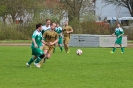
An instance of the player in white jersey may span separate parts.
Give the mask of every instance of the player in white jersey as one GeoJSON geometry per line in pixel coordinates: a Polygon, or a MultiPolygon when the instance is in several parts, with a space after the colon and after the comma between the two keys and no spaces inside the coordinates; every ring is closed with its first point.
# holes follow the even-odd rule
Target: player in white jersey
{"type": "Polygon", "coordinates": [[[51,21],[50,19],[46,19],[46,23],[43,27],[42,25],[42,36],[44,32],[50,29],[50,25],[51,21]]]}
{"type": "MultiPolygon", "coordinates": [[[[43,36],[44,32],[50,29],[50,25],[51,21],[50,19],[46,19],[46,23],[43,27],[42,25],[42,34],[43,36]]],[[[42,47],[39,48],[43,49],[44,45],[42,43],[42,47]]]]}

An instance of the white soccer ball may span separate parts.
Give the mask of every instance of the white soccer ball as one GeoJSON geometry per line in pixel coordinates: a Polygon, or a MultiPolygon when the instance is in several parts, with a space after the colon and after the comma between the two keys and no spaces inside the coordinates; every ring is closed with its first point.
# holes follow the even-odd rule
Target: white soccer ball
{"type": "Polygon", "coordinates": [[[81,55],[83,53],[81,49],[78,49],[76,52],[77,55],[81,55]]]}

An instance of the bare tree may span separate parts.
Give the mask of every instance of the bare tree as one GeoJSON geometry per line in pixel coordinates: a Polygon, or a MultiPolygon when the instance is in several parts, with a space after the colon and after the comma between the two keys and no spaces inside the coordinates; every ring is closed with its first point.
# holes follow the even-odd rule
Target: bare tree
{"type": "Polygon", "coordinates": [[[89,9],[91,4],[91,2],[90,4],[91,0],[60,0],[61,4],[62,2],[64,6],[64,8],[68,13],[68,17],[70,21],[75,19],[78,20],[79,20],[81,14],[83,13],[87,10],[85,9],[89,9]],[[84,11],[84,12],[83,12],[83,11],[84,11]]]}
{"type": "Polygon", "coordinates": [[[114,5],[126,7],[129,11],[132,17],[133,17],[133,0],[102,0],[107,4],[114,4],[114,5]]]}

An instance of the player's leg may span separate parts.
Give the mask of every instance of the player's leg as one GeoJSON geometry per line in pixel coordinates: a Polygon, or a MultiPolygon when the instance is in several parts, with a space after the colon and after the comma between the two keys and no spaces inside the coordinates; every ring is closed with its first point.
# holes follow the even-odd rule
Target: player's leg
{"type": "Polygon", "coordinates": [[[49,49],[49,51],[47,53],[47,58],[48,60],[51,56],[53,52],[54,48],[54,46],[50,46],[49,49]]]}
{"type": "Polygon", "coordinates": [[[124,53],[124,46],[123,48],[122,44],[120,44],[121,49],[121,53],[124,53]]]}
{"type": "Polygon", "coordinates": [[[52,53],[53,53],[54,47],[55,46],[50,46],[49,49],[45,50],[44,51],[45,55],[46,53],[45,59],[49,59],[52,53]]]}
{"type": "Polygon", "coordinates": [[[119,39],[119,44],[121,48],[121,53],[124,53],[124,47],[122,45],[122,38],[119,39]]]}
{"type": "Polygon", "coordinates": [[[62,46],[59,44],[58,45],[62,53],[63,49],[62,46]]]}
{"type": "MultiPolygon", "coordinates": [[[[41,58],[37,58],[34,64],[35,66],[41,59],[41,58]]],[[[40,50],[43,50],[44,45],[45,44],[41,43],[40,48],[40,50]]]]}
{"type": "Polygon", "coordinates": [[[114,44],[114,47],[112,51],[115,52],[117,45],[118,44],[114,44]]]}
{"type": "MultiPolygon", "coordinates": [[[[47,58],[48,60],[48,50],[44,50],[45,57],[42,59],[41,60],[36,66],[36,67],[40,68],[44,61],[45,63],[47,58]]],[[[53,51],[52,50],[52,52],[53,52],[53,51]]]]}
{"type": "Polygon", "coordinates": [[[32,53],[33,57],[26,63],[27,66],[31,66],[30,65],[37,57],[36,50],[37,52],[36,48],[32,48],[32,53]]]}
{"type": "Polygon", "coordinates": [[[67,52],[67,50],[65,42],[63,42],[65,51],[67,52]]]}
{"type": "Polygon", "coordinates": [[[39,55],[41,56],[37,57],[42,59],[36,64],[36,67],[40,68],[40,67],[44,61],[45,57],[47,57],[47,51],[49,50],[44,50],[44,55],[39,55]]]}
{"type": "Polygon", "coordinates": [[[25,64],[29,67],[30,67],[31,63],[38,57],[36,56],[32,55],[34,56],[25,64]]]}
{"type": "Polygon", "coordinates": [[[35,61],[34,65],[38,64],[41,60],[43,58],[44,58],[45,55],[43,51],[39,48],[37,48],[36,51],[36,55],[38,56],[36,61],[35,61]]]}
{"type": "Polygon", "coordinates": [[[113,50],[112,49],[111,53],[114,53],[118,44],[119,44],[119,38],[117,38],[114,45],[113,50]]]}
{"type": "Polygon", "coordinates": [[[66,41],[64,43],[66,51],[66,53],[69,53],[70,52],[69,48],[69,44],[68,44],[70,40],[70,38],[66,38],[66,41]]]}
{"type": "Polygon", "coordinates": [[[56,44],[54,47],[53,53],[55,53],[56,44]]]}
{"type": "Polygon", "coordinates": [[[62,45],[61,47],[62,41],[62,37],[59,37],[58,45],[62,53],[63,50],[62,45]]]}
{"type": "Polygon", "coordinates": [[[63,41],[65,51],[67,52],[67,48],[66,39],[65,37],[63,41]]]}
{"type": "Polygon", "coordinates": [[[44,58],[43,62],[46,62],[48,51],[48,49],[44,50],[45,57],[44,58]]]}

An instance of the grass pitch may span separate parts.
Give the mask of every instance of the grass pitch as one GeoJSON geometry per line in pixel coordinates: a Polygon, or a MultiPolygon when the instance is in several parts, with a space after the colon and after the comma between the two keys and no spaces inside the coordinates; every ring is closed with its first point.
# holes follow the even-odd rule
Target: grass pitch
{"type": "Polygon", "coordinates": [[[83,54],[81,56],[77,56],[75,52],[78,48],[71,48],[71,53],[67,54],[63,51],[62,54],[57,46],[56,51],[52,56],[47,62],[43,64],[41,68],[36,68],[32,63],[31,68],[26,68],[25,63],[30,59],[31,55],[31,51],[30,47],[24,46],[0,46],[0,88],[133,88],[133,55],[132,57],[133,50],[129,48],[125,48],[125,53],[123,54],[119,53],[121,52],[119,48],[118,48],[114,54],[112,54],[108,53],[113,49],[111,48],[80,48],[83,50],[83,54]]]}

